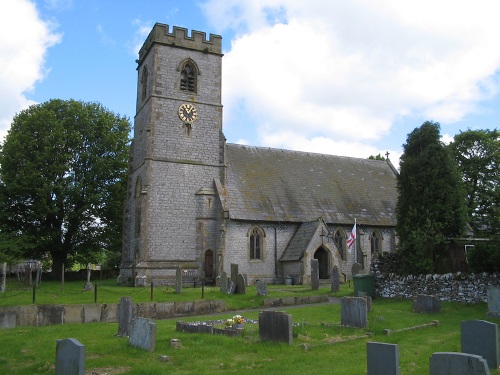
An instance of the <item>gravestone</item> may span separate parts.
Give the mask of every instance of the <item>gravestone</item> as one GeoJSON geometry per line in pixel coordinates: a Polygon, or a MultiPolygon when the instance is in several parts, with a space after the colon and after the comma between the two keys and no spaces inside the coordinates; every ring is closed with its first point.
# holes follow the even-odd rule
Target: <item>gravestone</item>
{"type": "Polygon", "coordinates": [[[237,285],[232,280],[228,279],[227,294],[230,295],[235,294],[236,292],[237,285]]]}
{"type": "Polygon", "coordinates": [[[132,321],[130,332],[129,341],[130,345],[152,352],[155,350],[157,326],[151,319],[138,317],[132,321]]]}
{"type": "Polygon", "coordinates": [[[351,268],[351,272],[352,276],[359,274],[363,269],[363,266],[359,263],[354,263],[351,268]]]}
{"type": "Polygon", "coordinates": [[[84,375],[85,371],[85,346],[77,340],[73,338],[69,338],[56,341],[56,353],[55,374],[58,375],[84,375]]]}
{"type": "Polygon", "coordinates": [[[487,361],[489,368],[496,369],[499,365],[498,338],[498,326],[496,324],[482,320],[471,320],[469,321],[462,321],[461,326],[461,352],[465,353],[478,355],[482,357],[487,361]]]}
{"type": "Polygon", "coordinates": [[[230,279],[231,277],[231,281],[235,282],[233,283],[237,283],[237,280],[239,272],[238,268],[238,264],[231,263],[230,266],[231,274],[230,279]]]}
{"type": "Polygon", "coordinates": [[[267,284],[264,282],[260,280],[257,280],[256,283],[257,296],[264,296],[268,295],[267,284]]]}
{"type": "Polygon", "coordinates": [[[246,294],[246,282],[245,277],[241,274],[239,274],[237,278],[237,285],[236,290],[238,294],[246,294]]]}
{"type": "Polygon", "coordinates": [[[391,344],[374,342],[367,342],[367,375],[400,375],[399,360],[399,346],[395,344],[391,344]]]}
{"type": "Polygon", "coordinates": [[[500,317],[500,286],[489,286],[487,290],[488,310],[487,316],[497,317],[500,317]]]}
{"type": "Polygon", "coordinates": [[[91,273],[91,264],[89,263],[88,262],[86,270],[87,280],[84,289],[86,291],[90,291],[94,289],[94,288],[91,282],[90,283],[91,273]]]}
{"type": "Polygon", "coordinates": [[[319,268],[318,259],[311,259],[311,284],[312,290],[318,290],[319,288],[319,268]]]}
{"type": "Polygon", "coordinates": [[[338,292],[340,288],[340,273],[338,267],[335,265],[332,270],[331,285],[331,291],[334,292],[338,292]]]}
{"type": "Polygon", "coordinates": [[[480,356],[471,354],[451,352],[438,352],[432,354],[430,358],[430,375],[490,375],[486,360],[480,356]]]}
{"type": "Polygon", "coordinates": [[[122,297],[118,305],[118,336],[125,337],[130,336],[130,329],[131,323],[133,319],[133,311],[132,300],[128,297],[122,297]]]}
{"type": "Polygon", "coordinates": [[[259,335],[261,340],[268,341],[284,342],[290,344],[294,343],[293,342],[292,316],[284,312],[266,310],[259,313],[259,335]]]}
{"type": "Polygon", "coordinates": [[[366,328],[368,323],[367,312],[367,302],[365,298],[359,297],[341,297],[341,325],[346,326],[362,328],[366,328]]]}
{"type": "Polygon", "coordinates": [[[416,299],[413,305],[413,311],[417,313],[439,313],[441,306],[439,299],[434,296],[428,295],[417,295],[416,299]]]}
{"type": "Polygon", "coordinates": [[[357,297],[361,297],[365,299],[367,303],[367,311],[369,312],[371,311],[372,303],[372,297],[366,294],[368,293],[364,292],[363,292],[359,291],[357,297]]]}
{"type": "Polygon", "coordinates": [[[228,286],[228,280],[227,275],[224,271],[220,273],[219,284],[220,292],[227,294],[228,286]]]}
{"type": "Polygon", "coordinates": [[[180,267],[177,267],[176,272],[176,279],[175,290],[176,294],[181,294],[182,292],[182,271],[180,267]]]}

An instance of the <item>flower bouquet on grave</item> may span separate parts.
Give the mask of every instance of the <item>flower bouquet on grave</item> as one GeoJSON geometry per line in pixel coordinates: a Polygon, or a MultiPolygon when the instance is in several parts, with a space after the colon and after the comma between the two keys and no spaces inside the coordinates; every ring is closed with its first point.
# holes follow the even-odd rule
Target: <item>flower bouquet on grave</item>
{"type": "Polygon", "coordinates": [[[244,320],[242,316],[240,315],[235,315],[232,320],[233,322],[232,327],[238,329],[243,329],[244,327],[244,320]]]}

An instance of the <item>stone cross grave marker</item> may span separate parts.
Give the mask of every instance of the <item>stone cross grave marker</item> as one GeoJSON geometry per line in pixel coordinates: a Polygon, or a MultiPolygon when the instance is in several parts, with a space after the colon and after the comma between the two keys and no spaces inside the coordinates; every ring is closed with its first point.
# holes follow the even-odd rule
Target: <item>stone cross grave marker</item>
{"type": "Polygon", "coordinates": [[[292,316],[284,312],[266,310],[259,313],[259,335],[261,340],[266,341],[284,342],[290,344],[294,343],[293,342],[292,316]]]}
{"type": "Polygon", "coordinates": [[[340,273],[338,267],[335,265],[332,270],[331,283],[331,291],[334,292],[338,292],[340,288],[340,273]]]}
{"type": "Polygon", "coordinates": [[[147,351],[153,352],[155,351],[156,337],[157,326],[151,319],[138,317],[132,321],[130,333],[129,340],[130,345],[143,349],[147,351]]]}
{"type": "Polygon", "coordinates": [[[486,360],[477,355],[453,352],[436,352],[431,355],[430,360],[430,375],[490,375],[486,360]]]}
{"type": "Polygon", "coordinates": [[[175,290],[176,294],[181,294],[182,292],[182,271],[180,267],[177,267],[176,272],[176,279],[175,290]]]}
{"type": "Polygon", "coordinates": [[[318,259],[311,259],[311,284],[312,290],[318,290],[319,288],[319,268],[318,259]]]}
{"type": "Polygon", "coordinates": [[[91,274],[91,264],[89,263],[87,264],[86,273],[86,278],[87,276],[86,283],[84,289],[85,291],[89,291],[94,289],[92,283],[90,282],[91,274]]]}
{"type": "Polygon", "coordinates": [[[133,319],[133,310],[132,301],[130,297],[122,297],[118,305],[118,336],[125,337],[130,336],[130,329],[131,323],[133,319]]]}
{"type": "Polygon", "coordinates": [[[228,284],[228,280],[226,272],[225,273],[224,271],[220,273],[219,283],[219,287],[221,292],[227,294],[228,284]]]}
{"type": "Polygon", "coordinates": [[[487,290],[488,310],[487,316],[497,317],[500,317],[500,286],[489,286],[487,290]]]}
{"type": "Polygon", "coordinates": [[[478,355],[482,357],[487,361],[489,368],[494,369],[498,368],[499,364],[498,331],[498,326],[496,324],[482,320],[472,320],[468,321],[462,321],[461,326],[461,352],[465,353],[478,355]]]}
{"type": "Polygon", "coordinates": [[[362,328],[366,328],[368,323],[367,312],[367,302],[365,298],[359,297],[341,297],[341,325],[346,326],[362,328]]]}
{"type": "Polygon", "coordinates": [[[438,298],[434,296],[428,295],[417,295],[413,305],[413,311],[416,313],[439,313],[441,308],[441,304],[438,298]]]}
{"type": "Polygon", "coordinates": [[[374,342],[367,342],[367,375],[400,375],[399,352],[399,346],[395,344],[391,344],[374,342]]]}
{"type": "Polygon", "coordinates": [[[56,341],[56,354],[55,375],[66,375],[70,374],[79,375],[84,375],[85,371],[85,346],[77,340],[73,338],[69,338],[56,341]]]}
{"type": "Polygon", "coordinates": [[[264,296],[268,295],[267,285],[264,281],[260,280],[257,280],[256,283],[257,296],[264,296]]]}

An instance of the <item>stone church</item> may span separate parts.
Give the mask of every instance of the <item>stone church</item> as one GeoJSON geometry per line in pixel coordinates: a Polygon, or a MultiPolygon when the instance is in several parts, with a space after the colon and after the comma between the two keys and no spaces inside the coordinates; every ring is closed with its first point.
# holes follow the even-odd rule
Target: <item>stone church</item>
{"type": "Polygon", "coordinates": [[[125,208],[123,254],[119,282],[137,285],[166,285],[174,283],[176,271],[179,266],[186,275],[212,281],[223,271],[229,274],[231,263],[238,264],[240,273],[245,274],[250,285],[259,279],[273,284],[291,280],[296,284],[310,283],[310,259],[318,259],[320,279],[328,279],[335,264],[345,279],[350,279],[353,263],[367,273],[372,258],[380,253],[394,250],[396,242],[394,227],[396,223],[395,210],[397,198],[396,171],[390,161],[372,160],[226,143],[223,131],[223,107],[221,101],[222,53],[220,36],[211,34],[207,40],[205,33],[175,27],[170,31],[168,25],[156,24],[139,52],[137,102],[125,208]],[[356,243],[351,248],[345,244],[356,220],[356,243]]]}

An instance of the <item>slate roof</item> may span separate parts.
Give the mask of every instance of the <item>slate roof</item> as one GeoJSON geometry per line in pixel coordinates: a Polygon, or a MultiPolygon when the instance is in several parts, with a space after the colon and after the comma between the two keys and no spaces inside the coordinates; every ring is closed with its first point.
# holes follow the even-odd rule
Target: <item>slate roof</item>
{"type": "Polygon", "coordinates": [[[321,224],[317,219],[316,221],[310,222],[302,223],[290,241],[280,259],[282,261],[293,261],[300,260],[305,253],[309,244],[310,243],[318,228],[321,224]]]}
{"type": "Polygon", "coordinates": [[[363,159],[304,152],[231,144],[227,144],[226,154],[227,176],[224,192],[224,205],[231,219],[240,220],[286,222],[303,222],[314,221],[321,216],[327,223],[352,224],[356,218],[358,223],[381,226],[394,226],[396,222],[395,211],[397,198],[396,177],[395,172],[386,161],[363,159]]]}

